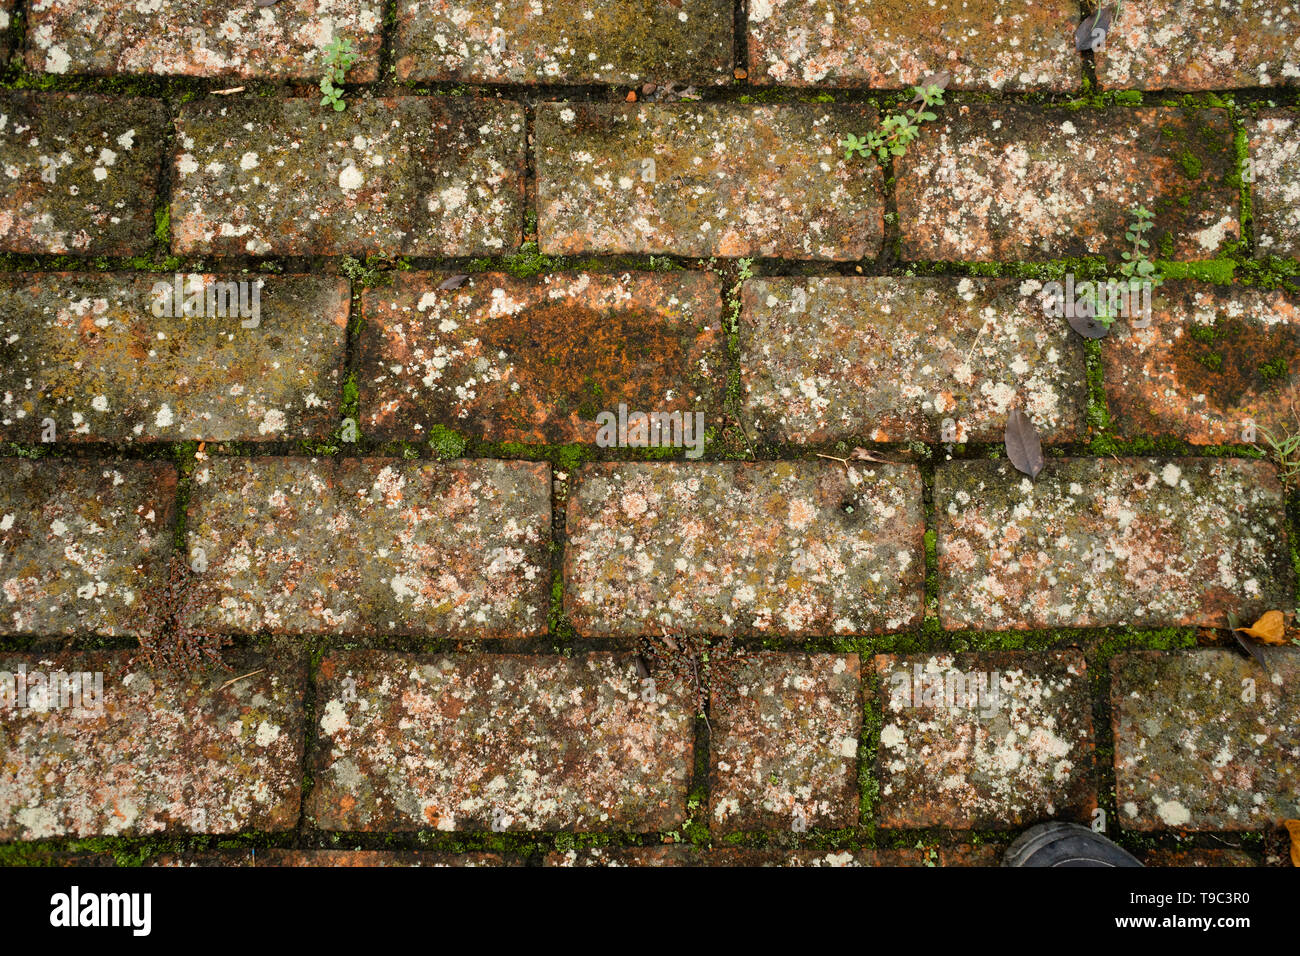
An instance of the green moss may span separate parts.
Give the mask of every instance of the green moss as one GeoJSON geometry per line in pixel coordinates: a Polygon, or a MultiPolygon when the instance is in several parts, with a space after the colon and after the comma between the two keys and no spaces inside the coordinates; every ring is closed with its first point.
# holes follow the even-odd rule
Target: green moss
{"type": "Polygon", "coordinates": [[[463,455],[468,444],[467,440],[456,431],[440,424],[433,424],[429,430],[428,445],[438,458],[443,460],[458,458],[463,455]]]}
{"type": "Polygon", "coordinates": [[[1234,258],[1222,257],[1213,260],[1201,260],[1186,262],[1178,262],[1162,259],[1157,263],[1160,273],[1167,279],[1181,279],[1205,282],[1220,285],[1233,285],[1234,274],[1239,264],[1234,258]]]}
{"type": "Polygon", "coordinates": [[[1280,356],[1274,360],[1263,364],[1259,368],[1259,374],[1264,383],[1269,384],[1286,378],[1290,372],[1286,359],[1280,356]]]}
{"type": "Polygon", "coordinates": [[[1203,171],[1203,164],[1199,157],[1189,151],[1184,151],[1178,158],[1178,163],[1185,176],[1190,179],[1196,179],[1200,177],[1203,171]]]}

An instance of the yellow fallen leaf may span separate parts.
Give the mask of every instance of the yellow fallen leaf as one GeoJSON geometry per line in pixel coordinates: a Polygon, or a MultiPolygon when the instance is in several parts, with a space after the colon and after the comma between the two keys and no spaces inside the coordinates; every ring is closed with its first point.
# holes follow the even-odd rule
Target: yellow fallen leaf
{"type": "Polygon", "coordinates": [[[1287,828],[1291,839],[1291,849],[1290,854],[1293,867],[1300,867],[1300,820],[1283,820],[1283,825],[1287,828]]]}
{"type": "Polygon", "coordinates": [[[1280,645],[1285,643],[1285,620],[1282,612],[1274,610],[1267,612],[1257,620],[1252,627],[1239,629],[1242,633],[1246,634],[1265,644],[1272,645],[1280,645]]]}

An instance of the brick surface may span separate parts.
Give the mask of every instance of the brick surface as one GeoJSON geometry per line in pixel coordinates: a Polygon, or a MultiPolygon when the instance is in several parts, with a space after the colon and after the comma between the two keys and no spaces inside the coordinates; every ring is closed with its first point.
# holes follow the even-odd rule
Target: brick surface
{"type": "Polygon", "coordinates": [[[925,852],[915,849],[833,849],[829,850],[724,848],[711,851],[707,856],[705,865],[731,867],[761,867],[765,868],[786,867],[806,868],[811,867],[848,868],[871,867],[915,867],[927,865],[925,852]]]}
{"type": "Polygon", "coordinates": [[[8,634],[95,634],[117,636],[129,634],[139,623],[139,603],[148,588],[166,579],[174,517],[177,475],[173,465],[154,461],[89,462],[47,459],[38,461],[6,459],[6,480],[0,488],[0,580],[5,596],[0,632],[8,634]]]}
{"type": "Polygon", "coordinates": [[[388,459],[251,458],[210,460],[195,470],[187,524],[190,559],[201,550],[208,568],[195,585],[196,624],[229,632],[328,634],[365,630],[380,633],[502,637],[532,636],[545,633],[549,591],[550,469],[546,464],[481,460],[447,465],[388,459]]]}
{"type": "Polygon", "coordinates": [[[548,853],[544,859],[544,865],[550,867],[624,867],[699,866],[704,865],[704,853],[692,845],[678,845],[643,847],[595,847],[548,853]]]}
{"type": "Polygon", "coordinates": [[[1117,322],[1102,347],[1106,393],[1114,427],[1124,437],[1171,436],[1199,444],[1240,443],[1256,440],[1242,434],[1248,421],[1281,436],[1296,427],[1291,408],[1300,397],[1296,376],[1300,371],[1300,311],[1296,296],[1281,292],[1169,282],[1154,293],[1150,327],[1134,329],[1129,322],[1117,322]]]}
{"type": "Polygon", "coordinates": [[[220,672],[165,679],[130,666],[130,651],[42,657],[33,654],[0,656],[0,671],[15,675],[22,664],[28,673],[102,673],[102,707],[85,712],[60,707],[38,709],[37,699],[29,695],[25,709],[1,703],[0,840],[135,835],[161,832],[230,833],[248,829],[275,831],[293,829],[299,812],[303,733],[301,703],[303,674],[286,668],[270,668],[223,687],[230,675],[220,672]]]}
{"type": "Polygon", "coordinates": [[[1200,90],[1293,84],[1300,73],[1300,54],[1294,42],[1300,27],[1300,11],[1293,4],[1279,0],[1242,0],[1228,5],[1216,0],[1148,0],[1126,9],[1107,33],[1103,48],[1095,53],[1097,78],[1104,88],[1200,90]]]}
{"type": "Polygon", "coordinates": [[[867,277],[859,278],[780,278],[749,280],[742,288],[740,369],[744,403],[760,436],[775,441],[821,442],[857,436],[880,442],[917,441],[1001,441],[1008,409],[1022,406],[1048,441],[1070,441],[1082,432],[1087,405],[1085,358],[1082,339],[1070,330],[1065,320],[1045,318],[1038,281],[867,277]]]}
{"type": "Polygon", "coordinates": [[[1122,625],[1153,626],[1222,623],[1228,610],[1245,616],[1277,607],[1290,608],[1293,578],[1289,560],[1282,491],[1272,465],[1239,459],[1077,459],[1052,459],[1034,483],[1003,461],[969,461],[938,466],[934,490],[941,621],[949,629],[1045,628],[1122,625]]]}
{"type": "Polygon", "coordinates": [[[1271,673],[1235,650],[1205,649],[1179,653],[1146,652],[1118,655],[1112,662],[1111,708],[1115,748],[1116,801],[1120,825],[1130,829],[1255,830],[1274,826],[1280,819],[1300,817],[1300,767],[1294,757],[1300,750],[1300,652],[1287,648],[1270,656],[1271,673]]]}
{"type": "Polygon", "coordinates": [[[184,105],[178,120],[172,204],[173,248],[181,253],[242,254],[338,254],[363,251],[412,255],[494,255],[514,251],[521,237],[524,116],[520,107],[509,102],[447,97],[402,97],[387,99],[350,99],[345,113],[320,108],[317,99],[244,98],[227,101],[204,100],[184,105]]]}
{"type": "Polygon", "coordinates": [[[717,832],[769,829],[790,831],[798,827],[852,827],[858,823],[857,755],[862,712],[859,690],[859,661],[857,656],[764,654],[738,669],[725,688],[715,688],[710,702],[712,779],[710,794],[710,827],[717,832]]]}
{"type": "Polygon", "coordinates": [[[1227,181],[1235,166],[1233,134],[1226,110],[1153,107],[1104,111],[1008,105],[944,107],[897,163],[896,190],[904,258],[952,260],[1040,260],[1095,254],[1118,260],[1127,245],[1123,235],[1138,205],[1156,213],[1152,247],[1164,258],[1211,259],[1240,233],[1238,188],[1227,181]]]}
{"type": "Polygon", "coordinates": [[[606,463],[586,465],[569,500],[564,565],[566,611],[580,633],[595,636],[658,634],[663,627],[713,634],[770,634],[790,637],[901,630],[920,620],[924,571],[921,476],[914,466],[843,467],[835,463],[779,462],[774,463],[677,465],[654,463],[606,463]]]}
{"type": "Polygon", "coordinates": [[[598,414],[627,405],[629,411],[704,412],[707,427],[717,427],[726,380],[726,357],[721,325],[721,283],[711,274],[679,272],[668,275],[559,274],[526,281],[497,273],[472,276],[456,290],[438,290],[447,274],[400,274],[392,287],[372,288],[364,292],[359,381],[363,429],[372,438],[417,438],[428,434],[431,425],[441,424],[491,440],[543,443],[595,442],[598,414]]]}
{"type": "Polygon", "coordinates": [[[875,163],[845,162],[840,142],[847,132],[865,132],[876,119],[872,107],[799,104],[756,106],[684,102],[670,105],[540,104],[537,111],[537,163],[540,247],[543,253],[671,253],[688,256],[780,256],[798,259],[852,260],[875,255],[881,246],[884,214],[879,169],[875,163]]]}
{"type": "Polygon", "coordinates": [[[326,49],[334,38],[345,37],[360,56],[347,76],[350,83],[377,79],[382,5],[378,0],[282,0],[272,5],[234,4],[226,0],[160,0],[151,4],[131,0],[39,0],[29,6],[29,43],[25,59],[29,70],[50,73],[128,74],[319,79],[325,72],[326,49]]]}
{"type": "Polygon", "coordinates": [[[397,24],[394,38],[396,71],[399,79],[501,83],[641,84],[646,81],[719,84],[732,80],[733,8],[728,0],[680,0],[660,4],[584,3],[573,0],[472,0],[454,5],[442,0],[401,0],[397,6],[397,24]]]}
{"type": "Polygon", "coordinates": [[[350,295],[345,280],[305,276],[21,273],[0,276],[0,439],[40,442],[46,418],[55,421],[57,439],[66,441],[261,440],[328,435],[337,425],[350,295]],[[198,306],[209,288],[225,317],[210,313],[204,300],[201,316],[155,315],[155,311],[179,313],[187,297],[198,306]],[[242,318],[238,289],[227,309],[215,294],[242,280],[250,318],[242,318]],[[256,316],[252,316],[254,282],[259,282],[256,316]]]}
{"type": "Polygon", "coordinates": [[[1091,707],[1085,661],[1077,651],[1042,654],[1000,653],[904,656],[885,655],[875,658],[882,723],[877,763],[881,825],[889,827],[1007,828],[1027,825],[1045,818],[1085,818],[1097,803],[1092,771],[1091,707]]]}
{"type": "Polygon", "coordinates": [[[1300,256],[1300,131],[1296,125],[1296,113],[1292,111],[1262,111],[1255,119],[1246,121],[1249,159],[1254,180],[1251,186],[1256,249],[1261,254],[1296,258],[1300,256]]]}
{"type": "Polygon", "coordinates": [[[683,822],[693,747],[693,723],[688,704],[663,687],[653,701],[641,700],[641,683],[631,655],[595,654],[579,658],[478,655],[412,657],[374,652],[332,653],[322,662],[318,684],[320,746],[309,811],[320,827],[331,830],[618,830],[651,831],[669,829],[683,822]]]}
{"type": "Polygon", "coordinates": [[[897,88],[918,83],[928,75],[946,69],[952,76],[951,89],[1002,90],[1067,90],[1081,87],[1083,62],[1075,51],[1073,35],[1078,21],[1078,5],[1072,0],[947,0],[926,4],[896,0],[754,0],[748,5],[750,81],[802,86],[819,85],[897,88]]]}
{"type": "Polygon", "coordinates": [[[1238,851],[1189,849],[1176,851],[1172,850],[1150,850],[1143,858],[1144,865],[1150,867],[1194,867],[1198,868],[1213,867],[1251,867],[1256,865],[1255,861],[1246,853],[1238,851]]]}
{"type": "Polygon", "coordinates": [[[161,166],[166,110],[161,102],[130,97],[8,91],[0,93],[0,191],[0,251],[28,253],[72,253],[80,255],[131,255],[148,249],[154,233],[153,205],[161,166]]]}
{"type": "Polygon", "coordinates": [[[517,865],[515,859],[496,853],[467,853],[463,854],[420,851],[316,850],[287,850],[269,849],[256,852],[254,865],[266,867],[441,867],[469,868],[517,865]]]}

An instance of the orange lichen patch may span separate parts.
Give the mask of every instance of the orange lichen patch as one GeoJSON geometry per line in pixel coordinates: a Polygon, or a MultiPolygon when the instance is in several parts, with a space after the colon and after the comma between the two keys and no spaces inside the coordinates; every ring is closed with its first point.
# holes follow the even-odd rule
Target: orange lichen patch
{"type": "Polygon", "coordinates": [[[705,413],[706,427],[718,424],[725,381],[725,352],[720,322],[721,288],[717,278],[693,272],[668,275],[551,275],[530,281],[493,273],[472,277],[455,290],[438,290],[445,276],[438,274],[403,274],[391,288],[369,290],[364,294],[359,386],[365,432],[384,438],[420,438],[436,424],[492,440],[542,443],[595,442],[598,416],[626,404],[628,411],[705,413]]]}

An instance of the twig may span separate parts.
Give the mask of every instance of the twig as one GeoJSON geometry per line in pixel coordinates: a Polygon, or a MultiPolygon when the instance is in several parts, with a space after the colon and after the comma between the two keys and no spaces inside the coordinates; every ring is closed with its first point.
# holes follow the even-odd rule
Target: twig
{"type": "Polygon", "coordinates": [[[212,90],[212,95],[228,95],[245,91],[246,87],[242,86],[237,87],[213,91],[212,90]]]}
{"type": "Polygon", "coordinates": [[[229,680],[218,689],[218,693],[223,690],[232,685],[247,678],[251,677],[263,672],[266,668],[259,668],[259,669],[229,680]]]}

